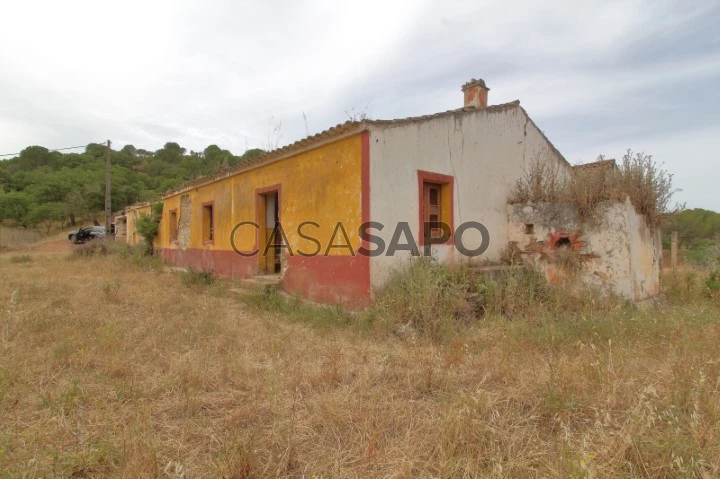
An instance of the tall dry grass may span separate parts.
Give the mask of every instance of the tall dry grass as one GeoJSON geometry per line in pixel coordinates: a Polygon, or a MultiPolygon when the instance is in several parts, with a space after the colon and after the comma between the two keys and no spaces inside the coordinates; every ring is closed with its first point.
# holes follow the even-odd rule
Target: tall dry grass
{"type": "MultiPolygon", "coordinates": [[[[427,339],[402,340],[380,328],[355,327],[344,318],[341,327],[287,320],[296,313],[291,303],[264,310],[249,307],[214,284],[210,295],[203,287],[183,285],[180,277],[142,262],[138,267],[116,255],[92,255],[71,261],[48,254],[20,264],[0,255],[0,477],[225,477],[717,477],[720,473],[720,332],[719,311],[701,294],[689,302],[674,301],[659,310],[614,309],[601,316],[538,317],[535,321],[509,321],[493,314],[441,342],[427,339]]],[[[321,308],[316,314],[332,316],[334,309],[321,308]]],[[[313,314],[307,305],[302,317],[313,314]]]]}
{"type": "Polygon", "coordinates": [[[396,332],[401,331],[407,333],[408,329],[430,339],[442,341],[464,333],[467,326],[473,325],[481,318],[500,318],[514,320],[562,319],[566,317],[601,318],[610,313],[625,314],[634,310],[626,300],[610,293],[584,286],[578,277],[578,264],[576,258],[557,255],[557,266],[564,269],[566,280],[561,283],[550,283],[544,273],[529,265],[508,267],[503,271],[493,270],[490,275],[468,264],[444,265],[430,258],[417,258],[402,265],[392,273],[386,286],[376,294],[374,304],[360,315],[360,320],[396,332]]]}

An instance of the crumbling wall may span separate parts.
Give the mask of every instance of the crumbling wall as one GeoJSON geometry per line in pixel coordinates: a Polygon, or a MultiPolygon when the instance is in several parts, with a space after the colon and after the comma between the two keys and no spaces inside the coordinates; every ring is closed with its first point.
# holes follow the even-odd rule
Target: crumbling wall
{"type": "Polygon", "coordinates": [[[115,233],[114,240],[120,242],[127,242],[127,219],[125,215],[117,215],[114,220],[115,228],[115,233]]]}
{"type": "Polygon", "coordinates": [[[657,296],[660,292],[660,273],[662,258],[662,250],[659,231],[649,226],[643,217],[637,213],[628,199],[625,203],[607,203],[600,206],[592,218],[582,219],[571,205],[546,204],[508,204],[509,230],[509,248],[521,257],[524,261],[539,265],[544,269],[549,280],[560,281],[568,274],[568,261],[572,263],[583,282],[611,290],[620,295],[634,301],[640,301],[657,296]]]}
{"type": "Polygon", "coordinates": [[[180,209],[178,223],[178,247],[183,250],[187,249],[190,243],[191,235],[192,202],[190,195],[183,195],[180,199],[180,209]]]}

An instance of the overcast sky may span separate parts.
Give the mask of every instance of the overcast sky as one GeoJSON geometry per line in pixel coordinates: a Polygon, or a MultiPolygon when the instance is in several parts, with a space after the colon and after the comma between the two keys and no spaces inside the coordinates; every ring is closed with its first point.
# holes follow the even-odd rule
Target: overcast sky
{"type": "Polygon", "coordinates": [[[172,140],[193,151],[215,143],[240,155],[246,148],[267,146],[271,128],[281,123],[281,146],[349,119],[348,114],[365,111],[372,118],[399,118],[461,107],[460,85],[472,77],[484,78],[491,89],[489,101],[492,105],[517,99],[570,163],[593,161],[600,154],[619,159],[627,148],[650,153],[675,175],[678,202],[720,211],[720,2],[715,1],[481,2],[373,1],[358,2],[127,0],[122,2],[3,0],[0,11],[0,153],[12,153],[34,143],[55,149],[111,139],[115,149],[127,144],[153,150],[172,140]]]}

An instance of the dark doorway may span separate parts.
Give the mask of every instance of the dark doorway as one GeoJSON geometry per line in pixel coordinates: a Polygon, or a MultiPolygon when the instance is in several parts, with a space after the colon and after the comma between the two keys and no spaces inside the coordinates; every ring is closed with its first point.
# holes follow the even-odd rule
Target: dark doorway
{"type": "Polygon", "coordinates": [[[278,232],[279,224],[279,195],[277,190],[258,195],[258,218],[260,219],[259,242],[258,248],[260,249],[261,253],[259,260],[259,269],[261,273],[268,274],[273,274],[280,273],[281,269],[281,255],[282,235],[278,232]]]}

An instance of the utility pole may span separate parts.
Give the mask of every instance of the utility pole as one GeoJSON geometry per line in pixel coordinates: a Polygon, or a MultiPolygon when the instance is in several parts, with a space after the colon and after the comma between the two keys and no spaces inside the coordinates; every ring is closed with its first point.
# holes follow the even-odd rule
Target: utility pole
{"type": "Polygon", "coordinates": [[[111,146],[111,141],[107,139],[106,158],[105,187],[105,232],[106,238],[111,238],[111,227],[112,223],[111,216],[111,162],[110,158],[111,146]]]}

